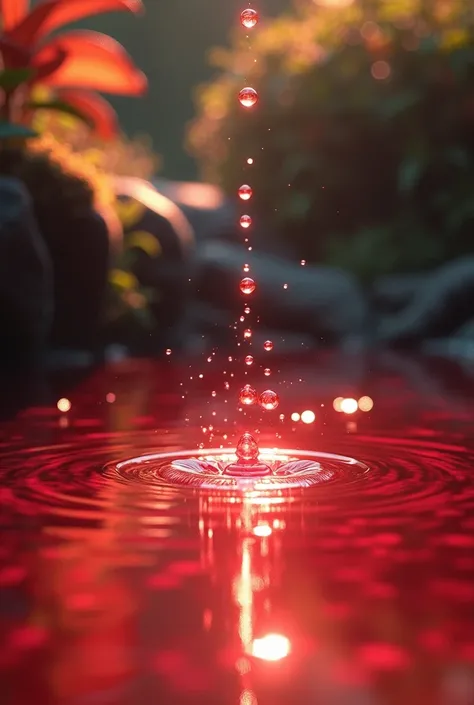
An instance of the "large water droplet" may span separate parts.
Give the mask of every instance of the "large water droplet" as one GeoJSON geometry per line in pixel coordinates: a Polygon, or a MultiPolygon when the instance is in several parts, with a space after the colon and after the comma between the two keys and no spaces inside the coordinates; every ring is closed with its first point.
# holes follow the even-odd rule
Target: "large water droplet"
{"type": "Polygon", "coordinates": [[[260,396],[259,401],[260,405],[266,410],[273,410],[277,408],[279,404],[279,398],[276,392],[271,390],[267,390],[262,392],[260,396]]]}
{"type": "Polygon", "coordinates": [[[248,200],[252,197],[252,189],[249,185],[245,184],[242,184],[238,190],[238,194],[241,200],[247,201],[248,200]]]}
{"type": "Polygon", "coordinates": [[[257,442],[251,434],[246,432],[240,438],[238,442],[236,450],[236,454],[239,460],[245,462],[254,461],[258,459],[259,448],[257,442]]]}
{"type": "Polygon", "coordinates": [[[258,395],[257,392],[251,385],[247,384],[241,390],[239,396],[239,400],[241,404],[246,405],[251,405],[256,403],[258,399],[258,395]]]}
{"type": "Polygon", "coordinates": [[[247,108],[251,108],[257,103],[258,99],[258,95],[255,89],[248,87],[244,87],[239,94],[239,101],[243,107],[247,108]]]}
{"type": "Polygon", "coordinates": [[[245,28],[250,29],[254,27],[257,23],[259,19],[258,13],[253,9],[248,8],[241,12],[240,20],[241,18],[241,23],[245,28]]]}
{"type": "Polygon", "coordinates": [[[247,229],[251,226],[252,222],[252,218],[249,215],[245,214],[240,217],[240,226],[245,229],[247,229]]]}
{"type": "Polygon", "coordinates": [[[240,289],[242,293],[247,295],[251,294],[255,291],[256,285],[254,280],[248,277],[246,277],[241,280],[240,285],[240,289]]]}
{"type": "Polygon", "coordinates": [[[252,365],[254,360],[253,356],[249,355],[247,355],[244,360],[246,365],[248,365],[248,366],[252,365]]]}
{"type": "Polygon", "coordinates": [[[264,349],[267,351],[271,351],[273,348],[273,342],[269,340],[266,340],[264,344],[264,349]]]}

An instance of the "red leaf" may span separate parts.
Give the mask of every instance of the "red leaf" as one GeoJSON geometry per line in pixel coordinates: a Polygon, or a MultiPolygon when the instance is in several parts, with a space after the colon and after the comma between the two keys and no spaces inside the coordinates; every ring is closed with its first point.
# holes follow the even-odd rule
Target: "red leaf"
{"type": "Polygon", "coordinates": [[[27,15],[29,8],[29,0],[0,0],[0,16],[2,20],[2,26],[3,32],[12,29],[17,24],[27,15]]]}
{"type": "Polygon", "coordinates": [[[67,58],[67,52],[59,46],[50,54],[52,55],[45,57],[44,61],[38,63],[35,58],[34,65],[36,72],[30,83],[32,84],[45,80],[57,71],[67,58]]]}
{"type": "Polygon", "coordinates": [[[29,67],[32,59],[32,53],[29,49],[19,45],[8,37],[4,35],[5,36],[0,36],[0,50],[4,65],[6,69],[22,68],[29,67]]]}
{"type": "Polygon", "coordinates": [[[20,24],[11,31],[10,35],[19,43],[27,45],[37,42],[53,31],[64,25],[86,17],[112,11],[127,11],[135,13],[142,12],[144,8],[142,0],[45,0],[33,8],[20,24]]]}
{"type": "Polygon", "coordinates": [[[98,94],[88,91],[78,89],[74,90],[63,89],[56,92],[56,97],[76,109],[93,123],[98,136],[105,141],[114,138],[118,133],[118,121],[116,113],[110,104],[98,94]]]}
{"type": "Polygon", "coordinates": [[[53,73],[47,80],[48,85],[59,87],[77,87],[120,95],[143,95],[147,87],[147,81],[145,76],[134,64],[132,59],[119,43],[106,35],[97,32],[87,31],[75,31],[54,38],[36,53],[33,63],[34,67],[51,58],[52,53],[59,49],[67,52],[67,58],[58,70],[53,73]]]}

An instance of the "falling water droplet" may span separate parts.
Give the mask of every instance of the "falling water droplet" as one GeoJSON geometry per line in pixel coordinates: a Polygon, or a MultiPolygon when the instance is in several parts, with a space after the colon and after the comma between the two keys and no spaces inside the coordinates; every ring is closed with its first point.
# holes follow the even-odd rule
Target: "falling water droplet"
{"type": "Polygon", "coordinates": [[[253,158],[248,158],[247,160],[247,164],[250,165],[252,165],[254,161],[253,158]]]}
{"type": "Polygon", "coordinates": [[[243,269],[244,272],[248,272],[250,268],[249,265],[250,264],[244,264],[243,269]]]}
{"type": "Polygon", "coordinates": [[[285,290],[288,289],[288,285],[286,282],[283,286],[283,287],[285,290]]]}
{"type": "Polygon", "coordinates": [[[249,185],[245,184],[242,184],[238,190],[238,194],[241,200],[247,201],[248,200],[252,197],[252,189],[249,185]]]}
{"type": "Polygon", "coordinates": [[[263,346],[266,351],[271,351],[273,348],[273,342],[269,340],[267,340],[266,342],[265,340],[264,346],[263,346]]]}
{"type": "Polygon", "coordinates": [[[240,225],[242,228],[247,229],[251,226],[252,222],[252,218],[249,215],[245,214],[240,217],[240,225]]]}
{"type": "Polygon", "coordinates": [[[239,461],[248,461],[246,462],[257,460],[259,451],[257,442],[250,433],[244,433],[239,440],[237,445],[236,452],[239,461]]]}
{"type": "Polygon", "coordinates": [[[271,375],[271,371],[270,368],[265,368],[264,370],[264,374],[265,376],[269,376],[271,375]]]}
{"type": "Polygon", "coordinates": [[[166,352],[165,350],[166,355],[169,355],[167,356],[171,355],[172,351],[171,349],[166,349],[166,352]]]}
{"type": "Polygon", "coordinates": [[[252,334],[252,333],[251,329],[245,329],[243,333],[245,339],[247,339],[251,338],[252,334]]]}
{"type": "Polygon", "coordinates": [[[241,280],[240,285],[240,289],[242,293],[247,295],[251,294],[255,291],[256,285],[254,280],[248,277],[246,277],[241,280]]]}
{"type": "Polygon", "coordinates": [[[243,107],[247,108],[251,108],[257,103],[258,99],[258,95],[255,89],[248,87],[244,87],[239,94],[239,101],[243,107]]]}
{"type": "Polygon", "coordinates": [[[242,388],[240,392],[239,399],[240,403],[244,405],[251,405],[256,403],[258,399],[258,395],[257,392],[251,385],[247,384],[242,388]]]}
{"type": "Polygon", "coordinates": [[[300,266],[305,266],[306,264],[306,260],[302,259],[300,263],[302,265],[300,266]]]}
{"type": "Polygon", "coordinates": [[[279,398],[275,391],[269,390],[265,390],[267,391],[262,392],[260,396],[259,401],[260,405],[266,410],[273,410],[277,408],[279,404],[279,398]]]}
{"type": "Polygon", "coordinates": [[[251,313],[250,312],[250,307],[246,306],[244,309],[244,313],[247,314],[251,313]]]}
{"type": "Polygon", "coordinates": [[[244,315],[240,316],[240,322],[244,322],[245,321],[245,317],[243,316],[244,315]]]}
{"type": "Polygon", "coordinates": [[[244,360],[246,365],[252,365],[254,360],[253,356],[249,355],[247,355],[244,360]]]}
{"type": "Polygon", "coordinates": [[[228,390],[229,390],[230,386],[230,384],[227,380],[224,384],[225,389],[228,390]]]}
{"type": "Polygon", "coordinates": [[[254,27],[258,23],[259,17],[257,12],[253,9],[248,8],[241,12],[240,20],[241,18],[241,23],[245,28],[250,29],[254,27]]]}

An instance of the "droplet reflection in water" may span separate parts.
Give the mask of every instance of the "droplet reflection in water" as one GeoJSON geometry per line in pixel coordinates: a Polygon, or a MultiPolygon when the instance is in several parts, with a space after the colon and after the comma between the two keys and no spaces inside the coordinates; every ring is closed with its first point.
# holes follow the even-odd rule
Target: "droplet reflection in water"
{"type": "Polygon", "coordinates": [[[249,87],[245,87],[240,91],[239,96],[239,101],[242,106],[246,108],[250,108],[256,105],[258,99],[258,95],[255,89],[249,87]]]}
{"type": "Polygon", "coordinates": [[[249,277],[245,277],[241,280],[240,285],[240,289],[243,294],[248,295],[252,294],[255,290],[256,286],[255,281],[249,277]]]}
{"type": "Polygon", "coordinates": [[[245,28],[250,29],[254,27],[257,23],[259,19],[258,14],[254,9],[248,8],[241,12],[240,20],[241,18],[241,23],[245,28]]]}
{"type": "Polygon", "coordinates": [[[262,407],[266,410],[273,410],[277,408],[279,404],[279,398],[277,393],[271,390],[267,390],[262,392],[259,398],[259,402],[262,407]]]}

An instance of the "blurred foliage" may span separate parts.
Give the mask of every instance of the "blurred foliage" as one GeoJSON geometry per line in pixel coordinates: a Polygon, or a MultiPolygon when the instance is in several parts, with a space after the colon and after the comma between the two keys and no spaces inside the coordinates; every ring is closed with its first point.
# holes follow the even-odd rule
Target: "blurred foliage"
{"type": "Polygon", "coordinates": [[[451,258],[472,250],[471,233],[474,223],[474,8],[471,0],[356,0],[331,6],[326,0],[323,5],[301,3],[294,12],[258,26],[251,34],[251,49],[240,27],[229,49],[215,49],[211,55],[212,62],[220,71],[215,80],[198,91],[198,115],[188,131],[189,150],[198,158],[204,178],[221,183],[233,195],[241,182],[249,182],[254,189],[253,208],[274,225],[277,236],[291,240],[301,258],[343,266],[365,280],[387,273],[431,268],[451,258]],[[257,88],[260,104],[250,112],[239,107],[236,94],[245,84],[257,88]],[[253,167],[244,166],[247,156],[255,157],[253,167]]]}

